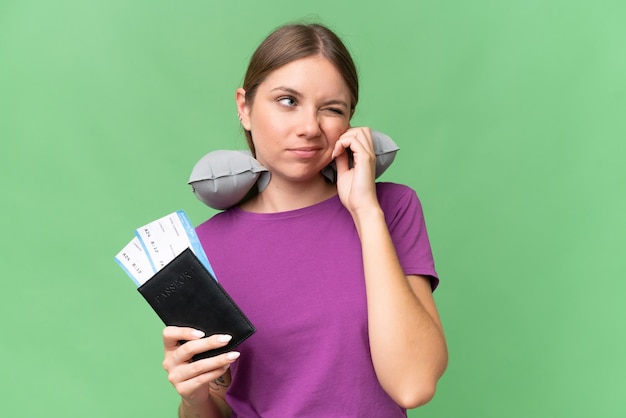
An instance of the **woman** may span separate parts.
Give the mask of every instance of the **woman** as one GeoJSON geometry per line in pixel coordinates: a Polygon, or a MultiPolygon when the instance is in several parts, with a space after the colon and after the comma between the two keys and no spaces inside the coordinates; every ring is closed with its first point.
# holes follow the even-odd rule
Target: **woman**
{"type": "Polygon", "coordinates": [[[236,91],[237,110],[253,154],[272,173],[268,186],[260,193],[236,207],[218,214],[196,229],[219,280],[258,329],[256,333],[232,352],[190,363],[191,356],[227,344],[229,335],[206,336],[190,328],[168,327],[163,332],[165,355],[163,365],[181,398],[180,417],[406,417],[406,409],[428,403],[447,364],[447,348],[432,293],[438,282],[419,201],[413,190],[403,185],[374,182],[375,157],[369,128],[349,126],[358,100],[358,80],[353,62],[343,43],[326,27],[315,25],[285,25],[268,36],[253,55],[242,87],[236,91]],[[337,168],[337,184],[331,183],[319,172],[334,160],[337,168]],[[349,165],[348,147],[355,163],[349,165]]]}

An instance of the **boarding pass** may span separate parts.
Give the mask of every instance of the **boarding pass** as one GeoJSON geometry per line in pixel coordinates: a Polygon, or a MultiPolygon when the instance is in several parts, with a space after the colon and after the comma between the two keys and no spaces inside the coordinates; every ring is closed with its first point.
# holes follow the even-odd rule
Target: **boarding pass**
{"type": "Polygon", "coordinates": [[[214,272],[203,250],[194,228],[183,210],[179,210],[149,223],[135,230],[135,236],[115,257],[116,261],[139,287],[186,249],[190,248],[196,256],[211,274],[215,278],[214,272]]]}

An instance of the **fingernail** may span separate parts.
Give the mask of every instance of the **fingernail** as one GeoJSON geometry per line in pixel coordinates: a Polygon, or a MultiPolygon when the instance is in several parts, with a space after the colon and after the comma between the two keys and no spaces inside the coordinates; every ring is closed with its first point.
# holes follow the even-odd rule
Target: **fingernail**
{"type": "Polygon", "coordinates": [[[199,330],[193,330],[191,333],[194,337],[201,338],[205,336],[205,333],[199,330]]]}
{"type": "Polygon", "coordinates": [[[234,360],[238,358],[239,358],[240,354],[239,352],[231,352],[227,354],[226,357],[229,360],[234,360]]]}
{"type": "Polygon", "coordinates": [[[217,339],[218,339],[218,342],[222,343],[226,343],[230,341],[232,338],[232,336],[228,335],[219,335],[217,339]]]}

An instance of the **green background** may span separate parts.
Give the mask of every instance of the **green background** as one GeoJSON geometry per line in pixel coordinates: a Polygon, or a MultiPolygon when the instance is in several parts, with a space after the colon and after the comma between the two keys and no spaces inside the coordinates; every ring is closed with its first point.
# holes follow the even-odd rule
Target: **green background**
{"type": "Polygon", "coordinates": [[[0,250],[2,268],[0,417],[174,417],[178,398],[161,367],[161,323],[113,260],[114,254],[127,243],[134,228],[177,209],[184,209],[196,225],[214,213],[193,197],[186,182],[192,166],[205,153],[218,148],[244,148],[233,98],[253,49],[269,31],[280,24],[303,18],[329,24],[345,39],[358,65],[362,81],[361,100],[354,122],[388,133],[403,148],[384,178],[414,186],[423,202],[442,285],[435,294],[449,341],[450,363],[432,403],[409,414],[416,417],[625,417],[626,222],[626,48],[626,5],[623,1],[507,0],[384,2],[197,0],[4,0],[0,2],[0,189],[3,193],[0,250]]]}

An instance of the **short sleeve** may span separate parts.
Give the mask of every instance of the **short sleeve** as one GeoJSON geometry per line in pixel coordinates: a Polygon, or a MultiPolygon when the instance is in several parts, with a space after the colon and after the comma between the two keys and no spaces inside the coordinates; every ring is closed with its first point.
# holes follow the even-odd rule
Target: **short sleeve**
{"type": "Polygon", "coordinates": [[[384,212],[386,221],[401,265],[406,275],[421,275],[430,277],[433,292],[439,284],[439,278],[436,270],[421,203],[415,191],[408,186],[392,183],[377,183],[377,189],[379,201],[384,212]]]}

